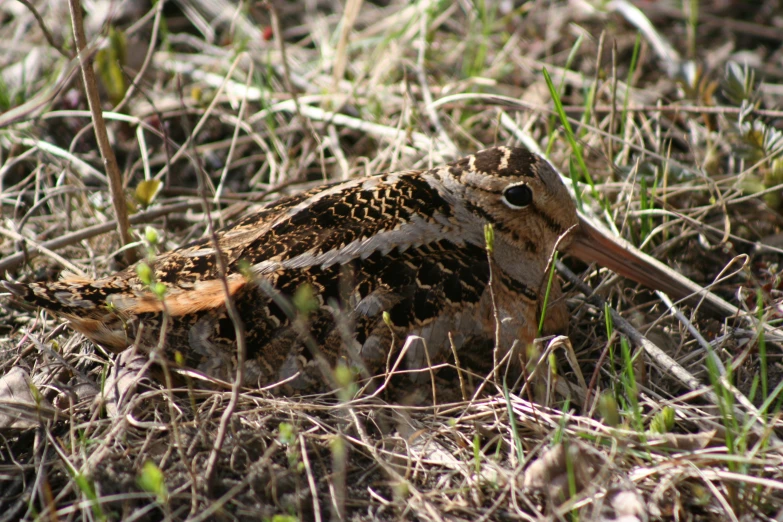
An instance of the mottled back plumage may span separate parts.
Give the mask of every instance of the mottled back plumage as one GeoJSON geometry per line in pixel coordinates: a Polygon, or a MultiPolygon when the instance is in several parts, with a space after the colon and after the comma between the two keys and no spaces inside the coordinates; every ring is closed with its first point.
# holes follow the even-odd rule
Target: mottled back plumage
{"type": "MultiPolygon", "coordinates": [[[[556,246],[566,246],[566,233],[578,223],[574,204],[558,176],[544,160],[522,148],[495,147],[432,170],[391,173],[324,186],[282,199],[216,233],[227,270],[227,286],[245,327],[247,344],[246,385],[263,386],[285,379],[291,390],[311,390],[324,386],[312,353],[317,350],[332,365],[342,358],[355,365],[357,355],[371,375],[382,371],[393,349],[399,349],[408,335],[420,336],[406,354],[405,366],[413,370],[441,360],[450,352],[449,333],[457,350],[467,346],[494,346],[497,322],[488,285],[490,274],[500,325],[500,348],[508,350],[516,340],[523,346],[535,336],[547,265],[556,246]],[[485,247],[484,224],[491,224],[496,234],[491,262],[485,247]],[[307,311],[289,304],[296,293],[315,304],[307,311]],[[383,320],[387,311],[391,326],[383,320]]],[[[167,287],[162,301],[138,278],[136,266],[99,280],[69,279],[53,283],[7,284],[14,293],[69,320],[74,328],[108,349],[119,351],[136,342],[148,351],[158,345],[165,318],[164,353],[180,352],[189,366],[221,379],[232,379],[236,357],[235,329],[226,312],[225,296],[212,239],[205,238],[159,256],[153,265],[154,279],[167,287]]],[[[547,312],[551,322],[563,324],[566,313],[561,306],[547,312]]]]}

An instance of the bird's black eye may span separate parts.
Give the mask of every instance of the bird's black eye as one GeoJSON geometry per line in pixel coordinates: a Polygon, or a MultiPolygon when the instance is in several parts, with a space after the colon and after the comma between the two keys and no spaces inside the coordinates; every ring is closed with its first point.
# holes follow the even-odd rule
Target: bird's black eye
{"type": "Polygon", "coordinates": [[[533,200],[533,193],[529,186],[522,184],[510,186],[503,191],[503,200],[509,207],[517,209],[527,207],[533,200]]]}

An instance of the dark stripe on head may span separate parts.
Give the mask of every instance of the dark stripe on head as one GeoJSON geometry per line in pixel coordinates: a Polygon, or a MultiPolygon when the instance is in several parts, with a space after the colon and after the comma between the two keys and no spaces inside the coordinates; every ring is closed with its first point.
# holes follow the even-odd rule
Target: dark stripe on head
{"type": "MultiPolygon", "coordinates": [[[[489,213],[482,208],[470,202],[464,202],[466,209],[485,220],[487,223],[491,223],[495,230],[504,233],[511,234],[515,240],[519,241],[520,239],[519,234],[509,228],[501,222],[496,222],[489,213]]],[[[524,247],[528,252],[535,253],[539,250],[537,246],[532,240],[524,240],[524,247]]],[[[547,226],[551,225],[547,221],[547,226]]],[[[544,217],[545,221],[546,223],[546,217],[544,217]]]]}
{"type": "Polygon", "coordinates": [[[534,204],[531,207],[544,222],[547,227],[552,231],[558,235],[562,234],[564,232],[564,228],[554,219],[534,204]]]}
{"type": "Polygon", "coordinates": [[[536,302],[538,301],[538,294],[533,290],[523,283],[509,276],[502,271],[497,271],[498,275],[504,285],[514,292],[518,293],[531,301],[536,302]]]}
{"type": "Polygon", "coordinates": [[[489,213],[479,206],[469,201],[465,201],[464,204],[467,210],[480,217],[488,223],[492,223],[495,227],[494,219],[489,213]]]}

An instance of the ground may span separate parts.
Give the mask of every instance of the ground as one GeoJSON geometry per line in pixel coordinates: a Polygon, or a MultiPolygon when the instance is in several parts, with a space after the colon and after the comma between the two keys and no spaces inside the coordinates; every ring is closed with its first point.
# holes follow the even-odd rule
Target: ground
{"type": "MultiPolygon", "coordinates": [[[[393,391],[376,396],[341,394],[285,398],[260,390],[209,389],[187,378],[171,383],[159,372],[130,389],[126,382],[149,362],[145,355],[110,356],[45,312],[28,309],[0,294],[0,520],[533,520],[779,520],[783,513],[780,337],[783,185],[783,6],[779,0],[678,2],[625,1],[333,2],[251,2],[218,13],[211,2],[84,2],[87,49],[93,52],[104,130],[116,156],[135,246],[122,251],[116,223],[120,201],[113,201],[74,51],[72,20],[65,2],[0,3],[0,268],[5,279],[25,282],[56,279],[64,272],[103,277],[125,266],[128,252],[145,252],[148,225],[156,229],[158,249],[170,249],[207,234],[207,214],[220,225],[268,201],[332,180],[438,164],[495,144],[534,146],[575,183],[579,207],[596,221],[739,309],[737,317],[719,318],[697,305],[677,304],[675,315],[663,295],[566,256],[560,269],[571,314],[567,343],[543,340],[528,351],[530,374],[524,386],[477,378],[451,396],[393,391]]],[[[438,378],[459,380],[453,362],[438,378]]]]}

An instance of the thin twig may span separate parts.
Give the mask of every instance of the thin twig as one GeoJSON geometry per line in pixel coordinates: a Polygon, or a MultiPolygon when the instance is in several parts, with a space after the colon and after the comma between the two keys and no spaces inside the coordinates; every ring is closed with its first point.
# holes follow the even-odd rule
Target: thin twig
{"type": "Polygon", "coordinates": [[[43,19],[35,7],[27,0],[17,0],[21,3],[33,14],[43,34],[50,46],[57,50],[62,56],[68,59],[74,58],[61,46],[56,43],[51,33],[48,29],[43,19]]]}
{"type": "MultiPolygon", "coordinates": [[[[120,246],[124,247],[132,242],[127,208],[123,188],[122,178],[118,164],[109,140],[103,116],[96,78],[93,69],[92,55],[84,53],[87,47],[82,14],[82,8],[80,0],[69,0],[69,5],[75,42],[79,53],[80,63],[85,90],[93,121],[96,138],[109,182],[112,200],[117,220],[117,227],[119,235],[120,246]]],[[[127,264],[132,264],[136,259],[135,252],[131,249],[124,249],[124,257],[127,264]]]]}
{"type": "MultiPolygon", "coordinates": [[[[229,422],[235,410],[239,397],[240,390],[243,385],[246,354],[246,345],[245,326],[240,316],[233,296],[229,288],[228,279],[228,267],[219,241],[211,214],[209,199],[206,192],[209,180],[206,173],[200,164],[198,170],[199,188],[201,192],[203,210],[205,214],[210,238],[215,252],[216,265],[218,269],[218,276],[221,282],[225,298],[225,306],[227,314],[234,328],[236,347],[236,371],[229,402],[221,417],[218,429],[210,455],[207,462],[205,473],[205,479],[208,489],[212,490],[212,483],[221,448],[226,436],[229,422]]],[[[252,62],[247,74],[248,78],[253,76],[252,62]]]]}

